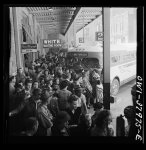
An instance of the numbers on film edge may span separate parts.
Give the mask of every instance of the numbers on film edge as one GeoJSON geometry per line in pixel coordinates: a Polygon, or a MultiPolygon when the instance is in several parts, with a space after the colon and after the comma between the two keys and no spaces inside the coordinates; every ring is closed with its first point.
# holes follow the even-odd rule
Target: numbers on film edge
{"type": "Polygon", "coordinates": [[[142,113],[142,109],[143,111],[142,106],[143,106],[141,102],[142,86],[141,88],[142,84],[142,78],[139,76],[137,76],[137,81],[138,79],[137,83],[136,87],[137,85],[137,91],[136,89],[137,94],[136,101],[136,121],[135,125],[137,128],[137,133],[135,138],[138,142],[138,140],[141,141],[142,141],[141,130],[142,132],[142,122],[143,124],[142,120],[142,116],[143,118],[142,113]]]}

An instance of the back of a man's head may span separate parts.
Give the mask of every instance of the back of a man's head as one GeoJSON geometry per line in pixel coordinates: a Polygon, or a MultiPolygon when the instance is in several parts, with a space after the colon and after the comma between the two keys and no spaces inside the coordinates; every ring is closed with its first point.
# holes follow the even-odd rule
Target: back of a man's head
{"type": "Polygon", "coordinates": [[[68,102],[68,103],[72,104],[71,103],[78,100],[79,98],[77,95],[73,94],[69,97],[68,102]]]}
{"type": "Polygon", "coordinates": [[[60,84],[60,89],[63,89],[67,87],[68,85],[68,81],[67,80],[63,80],[60,84]]]}
{"type": "Polygon", "coordinates": [[[127,106],[124,110],[124,114],[126,118],[130,121],[136,120],[135,119],[135,107],[133,106],[127,106]]]}
{"type": "Polygon", "coordinates": [[[94,110],[99,110],[103,108],[103,104],[99,102],[95,103],[93,106],[94,110]]]}

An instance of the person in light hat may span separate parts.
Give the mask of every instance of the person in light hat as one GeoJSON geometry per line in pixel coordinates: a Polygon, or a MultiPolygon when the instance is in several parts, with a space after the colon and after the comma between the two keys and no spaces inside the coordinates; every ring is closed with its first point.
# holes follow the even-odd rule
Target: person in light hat
{"type": "Polygon", "coordinates": [[[93,104],[97,102],[102,102],[103,100],[103,86],[100,81],[100,77],[98,73],[98,70],[96,69],[94,69],[92,73],[92,77],[91,82],[92,87],[93,91],[92,89],[93,104]]]}
{"type": "Polygon", "coordinates": [[[100,80],[100,79],[99,77],[97,81],[96,79],[96,102],[95,103],[99,102],[102,103],[103,103],[103,86],[100,80]]]}
{"type": "Polygon", "coordinates": [[[83,78],[82,82],[83,80],[82,85],[85,89],[85,94],[87,101],[87,107],[90,108],[90,103],[92,95],[92,91],[93,91],[92,87],[89,81],[88,72],[86,72],[83,74],[83,78]]]}

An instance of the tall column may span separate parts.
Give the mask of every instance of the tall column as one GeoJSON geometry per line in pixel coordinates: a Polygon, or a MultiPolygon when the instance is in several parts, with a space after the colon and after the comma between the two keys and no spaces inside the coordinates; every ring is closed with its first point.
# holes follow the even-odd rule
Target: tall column
{"type": "Polygon", "coordinates": [[[40,46],[40,50],[39,55],[40,56],[43,50],[43,26],[42,25],[40,26],[41,34],[40,46]]]}
{"type": "MultiPolygon", "coordinates": [[[[43,39],[48,39],[48,36],[46,32],[45,33],[45,29],[42,25],[43,35],[43,39]]],[[[45,55],[46,51],[44,47],[43,50],[41,54],[41,55],[45,55]]],[[[43,47],[43,42],[42,45],[43,47]]]]}
{"type": "Polygon", "coordinates": [[[14,30],[14,38],[15,46],[16,60],[17,68],[23,67],[22,64],[21,60],[22,58],[21,52],[21,48],[19,36],[18,30],[19,32],[17,19],[16,12],[16,7],[12,7],[12,15],[13,13],[12,17],[13,16],[14,30]]]}
{"type": "Polygon", "coordinates": [[[74,45],[76,48],[76,31],[75,20],[73,22],[73,28],[74,40],[74,45]]]}
{"type": "MultiPolygon", "coordinates": [[[[33,43],[36,44],[36,37],[35,30],[36,32],[35,27],[35,20],[34,16],[32,16],[33,28],[33,43]]],[[[36,58],[35,54],[36,56],[36,52],[33,52],[33,61],[35,61],[35,56],[36,58]]]]}
{"type": "Polygon", "coordinates": [[[110,109],[110,8],[103,8],[103,30],[104,34],[103,49],[103,68],[104,72],[103,77],[104,81],[103,79],[103,85],[104,97],[103,102],[105,110],[106,109],[110,109]]]}
{"type": "Polygon", "coordinates": [[[16,57],[15,46],[14,31],[14,27],[13,24],[14,26],[13,20],[12,7],[8,9],[11,11],[9,12],[10,14],[9,13],[10,17],[10,21],[11,31],[10,29],[11,37],[11,47],[10,52],[9,67],[9,73],[11,76],[14,72],[15,74],[17,70],[17,66],[16,61],[17,61],[16,57]]]}

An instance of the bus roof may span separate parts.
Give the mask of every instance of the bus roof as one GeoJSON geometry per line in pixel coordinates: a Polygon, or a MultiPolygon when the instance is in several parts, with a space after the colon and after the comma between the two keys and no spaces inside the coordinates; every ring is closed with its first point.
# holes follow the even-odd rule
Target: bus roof
{"type": "Polygon", "coordinates": [[[81,46],[83,47],[73,48],[68,49],[68,52],[103,52],[103,48],[100,46],[83,46],[85,47],[81,46]]]}

